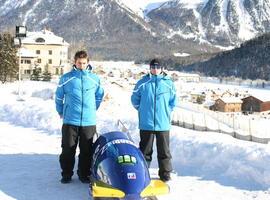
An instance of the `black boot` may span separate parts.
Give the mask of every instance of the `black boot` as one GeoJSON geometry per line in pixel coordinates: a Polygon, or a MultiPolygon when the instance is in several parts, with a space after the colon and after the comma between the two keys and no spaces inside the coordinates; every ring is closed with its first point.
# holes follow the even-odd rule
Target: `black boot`
{"type": "Polygon", "coordinates": [[[61,182],[62,184],[66,184],[71,182],[72,178],[71,180],[71,177],[67,176],[63,176],[65,177],[62,177],[61,182]]]}
{"type": "Polygon", "coordinates": [[[79,180],[83,183],[85,183],[89,184],[90,182],[90,178],[88,176],[84,177],[83,176],[79,176],[79,180]]]}
{"type": "Polygon", "coordinates": [[[170,172],[163,172],[165,173],[161,173],[160,176],[160,180],[161,180],[165,182],[172,180],[171,179],[171,177],[170,172]]]}

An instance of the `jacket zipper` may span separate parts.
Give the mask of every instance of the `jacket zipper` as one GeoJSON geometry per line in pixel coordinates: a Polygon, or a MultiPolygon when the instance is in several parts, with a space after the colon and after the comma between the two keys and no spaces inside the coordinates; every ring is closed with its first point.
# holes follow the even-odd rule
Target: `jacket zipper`
{"type": "Polygon", "coordinates": [[[154,100],[154,132],[156,128],[156,92],[157,82],[157,78],[155,75],[155,85],[154,100]]]}
{"type": "Polygon", "coordinates": [[[83,85],[82,72],[81,73],[81,88],[82,92],[81,90],[82,98],[81,111],[81,115],[80,126],[82,126],[83,110],[83,85]]]}

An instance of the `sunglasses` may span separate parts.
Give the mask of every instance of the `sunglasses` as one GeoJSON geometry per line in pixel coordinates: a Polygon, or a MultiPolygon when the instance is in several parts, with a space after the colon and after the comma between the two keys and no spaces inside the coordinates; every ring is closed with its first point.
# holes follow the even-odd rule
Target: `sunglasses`
{"type": "Polygon", "coordinates": [[[150,69],[161,69],[161,65],[159,64],[154,64],[150,66],[150,69]]]}

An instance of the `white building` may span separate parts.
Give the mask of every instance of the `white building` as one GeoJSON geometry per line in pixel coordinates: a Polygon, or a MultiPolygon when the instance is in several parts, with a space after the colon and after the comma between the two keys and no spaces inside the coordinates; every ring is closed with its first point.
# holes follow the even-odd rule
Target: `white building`
{"type": "Polygon", "coordinates": [[[178,81],[179,80],[185,82],[200,82],[201,80],[201,78],[199,74],[183,73],[176,71],[169,71],[168,73],[172,78],[174,81],[178,81]]]}
{"type": "Polygon", "coordinates": [[[69,45],[62,37],[56,36],[53,32],[46,30],[38,32],[27,32],[27,37],[22,39],[22,45],[19,51],[20,56],[21,72],[23,78],[29,78],[30,74],[32,74],[34,68],[40,68],[41,72],[47,71],[54,75],[60,75],[64,73],[69,70],[68,67],[68,49],[69,45]]]}

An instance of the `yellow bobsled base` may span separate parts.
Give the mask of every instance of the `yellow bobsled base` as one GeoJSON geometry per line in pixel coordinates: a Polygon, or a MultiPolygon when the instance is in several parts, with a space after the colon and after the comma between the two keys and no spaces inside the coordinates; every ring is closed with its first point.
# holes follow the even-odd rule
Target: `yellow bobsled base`
{"type": "Polygon", "coordinates": [[[140,196],[143,197],[155,196],[157,195],[168,194],[169,192],[169,188],[167,184],[160,180],[151,180],[150,184],[141,192],[140,196]]]}
{"type": "Polygon", "coordinates": [[[110,197],[123,198],[125,195],[125,193],[120,190],[114,188],[108,185],[101,182],[95,182],[92,186],[92,193],[93,197],[110,197]]]}

